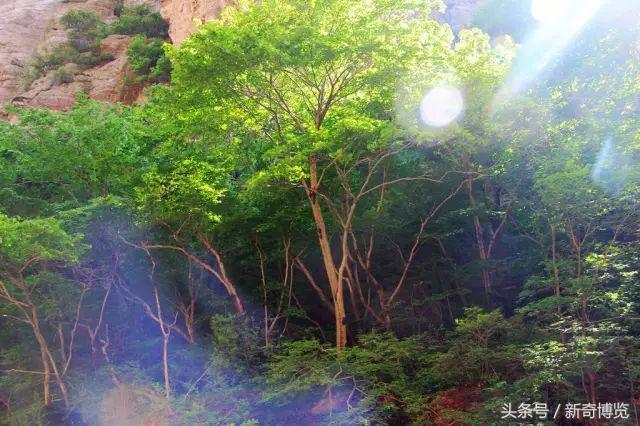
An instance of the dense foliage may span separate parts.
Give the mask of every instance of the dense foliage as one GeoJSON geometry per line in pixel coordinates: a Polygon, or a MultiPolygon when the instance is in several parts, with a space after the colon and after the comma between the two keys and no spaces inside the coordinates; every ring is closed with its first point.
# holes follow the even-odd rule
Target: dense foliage
{"type": "MultiPolygon", "coordinates": [[[[505,404],[538,403],[628,404],[628,419],[617,418],[615,424],[637,424],[640,395],[639,172],[640,28],[636,22],[624,28],[613,25],[629,11],[601,15],[525,89],[503,97],[505,85],[523,65],[517,47],[507,38],[495,44],[478,28],[455,33],[431,17],[441,3],[406,0],[263,0],[258,4],[247,0],[225,10],[219,20],[203,24],[179,47],[163,47],[167,24],[144,7],[121,8],[111,31],[136,35],[129,49],[132,68],[153,82],[172,81],[152,88],[146,106],[103,105],[80,96],[71,112],[10,109],[16,120],[0,123],[0,408],[3,424],[470,424],[500,424],[505,404]],[[429,128],[419,110],[424,95],[435,86],[458,87],[464,96],[464,113],[447,127],[429,128]]],[[[107,32],[100,21],[79,11],[64,17],[71,49],[90,51],[107,32]]]]}

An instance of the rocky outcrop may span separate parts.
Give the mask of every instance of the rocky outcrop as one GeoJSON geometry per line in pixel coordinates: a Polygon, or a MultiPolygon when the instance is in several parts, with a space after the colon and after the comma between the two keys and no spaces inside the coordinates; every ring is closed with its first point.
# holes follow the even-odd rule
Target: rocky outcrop
{"type": "Polygon", "coordinates": [[[56,85],[52,70],[45,76],[35,81],[31,86],[30,90],[13,98],[12,102],[15,106],[24,107],[42,107],[61,110],[66,110],[73,104],[77,93],[86,91],[86,80],[84,81],[79,79],[74,82],[56,85]]]}
{"type": "Polygon", "coordinates": [[[47,31],[50,24],[50,17],[56,14],[60,6],[59,0],[7,0],[0,3],[0,103],[4,104],[20,90],[21,84],[19,77],[24,66],[27,61],[42,42],[43,36],[47,31]]]}
{"type": "Polygon", "coordinates": [[[101,51],[104,53],[109,53],[113,55],[115,59],[103,65],[85,71],[84,75],[89,79],[90,87],[86,92],[90,97],[98,100],[112,102],[130,102],[130,94],[131,90],[127,88],[127,79],[131,73],[130,73],[128,60],[126,55],[126,51],[131,40],[129,36],[115,35],[111,35],[103,40],[101,44],[101,51]]]}
{"type": "MultiPolygon", "coordinates": [[[[140,97],[140,85],[124,84],[129,72],[125,53],[129,38],[112,35],[102,42],[102,49],[112,54],[115,59],[77,74],[70,83],[57,81],[53,71],[25,86],[25,75],[31,59],[36,52],[43,52],[66,41],[66,32],[59,24],[60,18],[70,9],[91,10],[107,22],[116,18],[113,13],[118,0],[78,0],[74,1],[54,0],[0,0],[0,106],[13,99],[15,105],[67,109],[73,104],[77,91],[85,91],[91,98],[113,102],[130,102],[140,97]]],[[[205,21],[214,19],[231,0],[125,0],[125,5],[147,4],[153,9],[161,12],[170,24],[170,36],[173,43],[180,44],[195,28],[194,19],[205,21]]]]}
{"type": "MultiPolygon", "coordinates": [[[[24,83],[22,77],[26,67],[35,53],[62,43],[66,40],[66,32],[59,24],[59,20],[69,9],[80,9],[92,11],[103,19],[108,20],[112,18],[116,0],[87,0],[83,2],[77,2],[58,0],[1,0],[0,5],[0,105],[5,103],[22,91],[24,83]]],[[[33,84],[41,84],[41,81],[33,84]]]]}
{"type": "Polygon", "coordinates": [[[162,0],[162,15],[168,20],[170,27],[169,34],[171,39],[174,44],[178,45],[194,31],[196,27],[194,20],[199,20],[203,22],[216,18],[225,7],[234,2],[231,0],[162,0]]]}
{"type": "MultiPolygon", "coordinates": [[[[65,42],[67,37],[66,32],[59,24],[60,18],[71,9],[90,10],[107,22],[115,19],[114,12],[117,0],[96,0],[76,1],[50,0],[0,0],[0,106],[13,99],[15,105],[61,109],[67,109],[73,104],[77,91],[83,91],[93,98],[113,102],[126,102],[136,98],[140,88],[135,85],[124,85],[128,71],[126,52],[130,38],[123,36],[109,36],[102,43],[101,48],[105,52],[111,53],[114,59],[108,62],[99,64],[74,76],[72,82],[58,81],[53,71],[25,86],[25,71],[36,52],[43,52],[65,42]]],[[[159,11],[161,7],[161,0],[126,0],[125,5],[145,3],[159,11]]],[[[76,69],[72,64],[68,64],[65,68],[76,69]]]]}
{"type": "Polygon", "coordinates": [[[75,64],[67,64],[62,67],[68,72],[66,80],[60,77],[60,71],[51,71],[31,84],[29,90],[13,98],[13,105],[24,107],[41,107],[62,110],[68,109],[73,105],[78,92],[84,92],[93,99],[110,102],[131,102],[137,97],[141,87],[135,84],[128,84],[127,78],[131,78],[126,52],[131,37],[119,35],[110,35],[101,42],[101,53],[111,53],[113,59],[105,63],[81,72],[75,64]]]}

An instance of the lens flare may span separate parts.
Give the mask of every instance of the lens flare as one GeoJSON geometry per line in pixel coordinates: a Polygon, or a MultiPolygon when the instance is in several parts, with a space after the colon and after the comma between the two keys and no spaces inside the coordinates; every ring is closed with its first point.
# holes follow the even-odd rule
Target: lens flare
{"type": "Polygon", "coordinates": [[[443,127],[448,125],[454,121],[460,114],[464,107],[464,102],[463,97],[459,90],[453,87],[443,86],[439,86],[430,90],[423,98],[420,104],[420,115],[423,122],[428,125],[434,127],[443,127]]]}
{"type": "Polygon", "coordinates": [[[623,189],[627,180],[626,172],[628,165],[627,157],[617,149],[616,145],[613,140],[610,138],[605,140],[599,154],[596,162],[592,171],[591,177],[595,183],[605,191],[611,195],[617,196],[623,189]]]}

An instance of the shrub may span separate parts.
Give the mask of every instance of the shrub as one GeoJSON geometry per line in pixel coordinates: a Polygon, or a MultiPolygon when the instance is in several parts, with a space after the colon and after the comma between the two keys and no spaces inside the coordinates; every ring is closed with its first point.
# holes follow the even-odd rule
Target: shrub
{"type": "Polygon", "coordinates": [[[113,59],[113,55],[109,53],[101,54],[102,53],[81,54],[77,53],[71,57],[71,62],[75,63],[82,68],[90,68],[99,64],[103,62],[109,61],[113,59]]]}
{"type": "Polygon", "coordinates": [[[67,63],[74,62],[74,55],[78,52],[73,49],[64,45],[57,45],[53,49],[35,54],[31,59],[29,63],[24,67],[20,76],[22,83],[22,89],[25,90],[37,79],[41,77],[51,70],[54,70],[67,63]]]}
{"type": "Polygon", "coordinates": [[[141,18],[152,13],[152,12],[147,4],[140,4],[136,5],[128,6],[122,8],[122,16],[136,16],[141,18]]]}
{"type": "Polygon", "coordinates": [[[85,33],[96,29],[102,23],[96,15],[90,11],[78,10],[73,9],[69,11],[61,18],[61,22],[65,28],[74,31],[85,33]]]}
{"type": "Polygon", "coordinates": [[[164,54],[163,45],[163,41],[157,38],[149,39],[141,35],[137,35],[132,41],[127,52],[127,54],[133,70],[142,75],[145,80],[156,82],[164,82],[169,80],[171,65],[169,60],[164,54]]]}
{"type": "Polygon", "coordinates": [[[114,8],[114,14],[116,17],[120,17],[124,9],[124,1],[122,0],[117,0],[116,4],[114,8]]]}
{"type": "Polygon", "coordinates": [[[505,339],[509,325],[499,310],[484,312],[480,307],[465,308],[463,317],[456,320],[456,329],[449,337],[450,344],[447,351],[434,356],[432,370],[441,376],[444,384],[449,385],[462,384],[472,385],[479,382],[492,383],[503,378],[511,369],[515,368],[518,362],[514,347],[504,344],[505,339]]]}
{"type": "MultiPolygon", "coordinates": [[[[141,36],[134,39],[128,53],[133,69],[140,74],[143,81],[158,82],[168,82],[170,77],[171,64],[164,54],[161,41],[168,37],[168,25],[158,13],[152,12],[147,5],[124,7],[123,0],[116,2],[114,13],[121,18],[111,26],[106,25],[92,12],[80,10],[70,10],[59,21],[69,32],[66,44],[57,46],[48,51],[37,53],[21,73],[22,86],[25,91],[35,80],[67,63],[74,63],[83,68],[90,68],[113,58],[112,54],[101,54],[99,49],[102,39],[111,33],[141,36]]],[[[58,84],[66,82],[70,77],[62,71],[51,83],[58,84]]],[[[79,2],[85,0],[62,0],[66,2],[79,2]]]]}
{"type": "Polygon", "coordinates": [[[119,20],[112,25],[111,32],[117,34],[123,34],[127,35],[142,34],[148,37],[166,39],[168,36],[168,24],[159,13],[151,11],[147,5],[139,5],[135,6],[122,8],[119,20]]]}
{"type": "Polygon", "coordinates": [[[164,39],[168,38],[168,30],[169,28],[167,23],[162,17],[159,13],[154,12],[142,18],[142,28],[144,33],[149,37],[156,37],[164,39]]]}
{"type": "Polygon", "coordinates": [[[252,324],[250,319],[246,318],[239,320],[235,316],[219,314],[212,316],[210,324],[211,328],[213,345],[212,362],[217,368],[219,372],[233,372],[237,373],[251,371],[260,365],[263,355],[261,346],[261,341],[258,329],[252,324]]]}
{"type": "Polygon", "coordinates": [[[283,405],[300,403],[295,396],[307,396],[306,401],[317,402],[328,389],[333,389],[337,404],[333,415],[341,414],[347,424],[355,424],[365,418],[381,424],[407,424],[406,408],[414,405],[430,382],[421,374],[423,346],[417,339],[399,339],[389,333],[372,333],[359,336],[358,345],[337,353],[335,349],[321,344],[316,340],[301,340],[283,344],[281,353],[276,353],[268,364],[265,380],[268,389],[264,395],[266,400],[283,405]]]}
{"type": "Polygon", "coordinates": [[[67,84],[73,82],[74,80],[75,73],[71,70],[65,67],[61,67],[54,72],[51,83],[54,85],[67,84]]]}
{"type": "Polygon", "coordinates": [[[41,75],[60,66],[67,62],[69,57],[72,55],[69,49],[61,45],[54,47],[51,51],[34,55],[32,65],[41,75]]]}
{"type": "Polygon", "coordinates": [[[97,52],[100,40],[106,35],[106,27],[98,17],[92,12],[77,10],[70,10],[61,18],[61,22],[64,27],[69,30],[68,41],[70,46],[80,52],[92,51],[97,52]]]}
{"type": "Polygon", "coordinates": [[[162,40],[156,39],[148,39],[144,36],[138,35],[132,41],[128,49],[127,54],[133,70],[137,72],[146,74],[149,73],[156,64],[159,58],[163,55],[162,40]]]}
{"type": "Polygon", "coordinates": [[[171,62],[167,56],[163,54],[158,60],[155,66],[151,71],[149,75],[149,80],[155,82],[166,82],[170,81],[172,68],[171,62]]]}

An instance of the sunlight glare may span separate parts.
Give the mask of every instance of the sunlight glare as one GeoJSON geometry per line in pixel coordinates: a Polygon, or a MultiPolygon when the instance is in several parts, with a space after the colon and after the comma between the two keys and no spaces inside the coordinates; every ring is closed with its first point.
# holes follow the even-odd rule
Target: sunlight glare
{"type": "Polygon", "coordinates": [[[539,19],[539,24],[533,33],[528,36],[520,49],[507,78],[497,93],[491,107],[493,113],[515,96],[534,84],[538,77],[546,71],[552,62],[570,48],[572,42],[605,4],[606,0],[533,0],[531,12],[533,16],[539,19]]]}
{"type": "Polygon", "coordinates": [[[566,15],[569,10],[568,0],[532,0],[531,7],[531,16],[537,21],[542,22],[546,22],[555,20],[566,15]]]}
{"type": "Polygon", "coordinates": [[[459,90],[453,87],[445,86],[439,86],[430,90],[423,98],[420,104],[420,115],[424,123],[432,127],[442,127],[448,125],[456,119],[462,111],[464,107],[464,102],[463,97],[459,90]]]}

